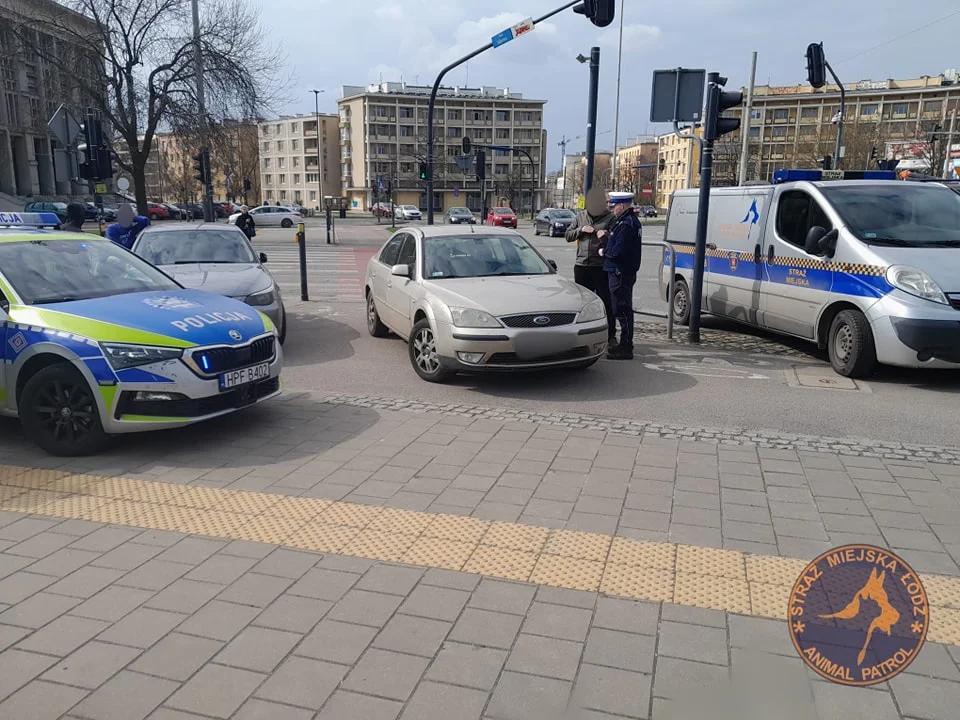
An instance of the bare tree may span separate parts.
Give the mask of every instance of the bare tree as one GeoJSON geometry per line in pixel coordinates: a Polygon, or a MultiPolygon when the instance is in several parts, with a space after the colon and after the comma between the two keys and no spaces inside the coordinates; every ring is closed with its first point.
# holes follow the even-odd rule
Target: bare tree
{"type": "Polygon", "coordinates": [[[288,84],[276,76],[284,59],[278,50],[267,45],[257,12],[243,0],[207,0],[202,4],[199,42],[205,67],[206,117],[201,117],[197,100],[190,0],[64,0],[62,7],[52,3],[38,13],[35,4],[26,12],[28,0],[23,0],[25,11],[16,13],[19,28],[40,30],[19,33],[25,44],[37,44],[42,36],[53,37],[70,50],[47,57],[103,115],[118,164],[132,176],[139,211],[146,211],[146,167],[158,130],[207,132],[213,121],[230,117],[253,118],[282,98],[288,84]],[[97,23],[93,36],[74,21],[77,13],[97,23]],[[128,152],[117,154],[118,144],[128,152]]]}

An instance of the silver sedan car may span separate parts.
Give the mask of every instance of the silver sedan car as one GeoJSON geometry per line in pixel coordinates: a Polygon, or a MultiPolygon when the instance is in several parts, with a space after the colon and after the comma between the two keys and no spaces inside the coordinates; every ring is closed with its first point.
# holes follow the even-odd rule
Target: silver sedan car
{"type": "Polygon", "coordinates": [[[185,287],[231,297],[242,301],[268,316],[276,328],[280,344],[284,343],[286,332],[286,315],[279,287],[264,265],[267,261],[266,253],[256,253],[246,235],[234,225],[205,223],[188,225],[184,224],[152,225],[141,232],[134,243],[132,251],[164,272],[185,287]]]}
{"type": "Polygon", "coordinates": [[[375,337],[384,337],[391,331],[408,341],[410,361],[415,372],[425,381],[442,382],[458,372],[508,371],[563,367],[586,368],[597,362],[606,349],[607,323],[604,305],[595,295],[556,273],[556,265],[544,258],[516,231],[489,227],[429,226],[399,230],[367,264],[365,283],[368,331],[375,337]]]}

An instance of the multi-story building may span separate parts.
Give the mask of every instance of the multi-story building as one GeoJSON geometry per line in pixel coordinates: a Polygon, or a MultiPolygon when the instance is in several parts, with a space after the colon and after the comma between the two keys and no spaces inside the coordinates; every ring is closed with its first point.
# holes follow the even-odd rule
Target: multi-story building
{"type": "Polygon", "coordinates": [[[297,114],[259,123],[259,151],[264,203],[294,203],[312,210],[323,207],[322,199],[326,197],[340,198],[342,194],[340,172],[340,128],[338,114],[297,114]]]}
{"type": "MultiPolygon", "coordinates": [[[[663,170],[656,175],[655,204],[658,208],[668,208],[672,194],[676,190],[694,187],[699,184],[699,167],[700,153],[698,143],[690,139],[682,138],[673,132],[658,136],[658,163],[663,163],[663,170]]],[[[695,132],[700,135],[702,131],[698,127],[695,132]]]]}
{"type": "Polygon", "coordinates": [[[637,203],[654,203],[653,188],[655,182],[659,152],[659,144],[656,137],[629,137],[626,146],[618,149],[617,153],[615,189],[635,192],[637,203]],[[649,188],[650,192],[647,196],[643,192],[645,188],[649,188]]]}
{"type": "Polygon", "coordinates": [[[76,111],[88,104],[88,98],[81,97],[75,83],[60,69],[67,64],[63,58],[81,54],[80,48],[43,30],[50,18],[55,15],[59,23],[67,23],[72,27],[71,35],[97,37],[98,31],[96,23],[49,0],[31,0],[27,3],[16,0],[0,0],[0,75],[3,85],[0,101],[0,192],[12,195],[62,197],[86,193],[86,184],[73,184],[69,177],[57,177],[54,167],[54,150],[59,148],[58,142],[46,125],[61,103],[76,111]]]}
{"type": "MultiPolygon", "coordinates": [[[[577,208],[583,208],[587,171],[587,158],[585,152],[564,155],[563,168],[557,183],[558,203],[560,207],[577,208]]],[[[593,186],[609,190],[611,185],[612,177],[612,152],[595,151],[594,155],[593,186]]]]}
{"type": "MultiPolygon", "coordinates": [[[[948,134],[952,113],[960,108],[960,72],[949,69],[938,75],[902,80],[862,81],[845,85],[846,97],[841,168],[863,171],[870,163],[875,148],[877,158],[902,160],[902,166],[940,174],[949,150],[948,134]]],[[[802,84],[795,86],[760,86],[755,88],[750,129],[751,146],[747,178],[751,180],[769,180],[776,169],[786,167],[816,167],[825,155],[833,156],[840,102],[839,88],[834,84],[818,89],[802,84]]],[[[739,132],[724,137],[715,154],[714,180],[726,184],[738,175],[740,136],[739,132]]],[[[739,115],[741,110],[732,110],[730,115],[739,115]]],[[[960,138],[959,123],[955,130],[960,138]]]]}
{"type": "MultiPolygon", "coordinates": [[[[503,197],[522,213],[541,206],[545,180],[546,142],[542,126],[544,101],[523,98],[522,94],[494,87],[441,87],[437,96],[434,119],[434,211],[440,211],[453,206],[465,206],[477,211],[503,197]],[[530,157],[503,149],[486,151],[486,186],[481,190],[472,165],[465,169],[458,165],[464,136],[475,145],[499,145],[522,149],[530,157]]],[[[427,157],[427,109],[431,87],[398,83],[384,83],[367,86],[344,86],[339,102],[340,138],[340,178],[351,209],[370,209],[376,195],[386,199],[385,189],[392,186],[395,202],[427,209],[426,182],[420,178],[420,170],[427,157]]]]}

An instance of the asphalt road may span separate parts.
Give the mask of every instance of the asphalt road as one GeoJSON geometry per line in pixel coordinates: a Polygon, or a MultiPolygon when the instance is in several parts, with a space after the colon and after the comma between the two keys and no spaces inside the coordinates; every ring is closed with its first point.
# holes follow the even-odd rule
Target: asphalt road
{"type": "MultiPolygon", "coordinates": [[[[699,348],[641,339],[634,363],[601,362],[586,372],[554,372],[534,375],[460,376],[448,385],[434,385],[419,380],[410,367],[405,343],[398,338],[374,339],[366,331],[362,299],[362,279],[366,262],[389,236],[385,225],[377,227],[350,220],[337,228],[340,245],[325,245],[322,228],[307,227],[309,302],[299,300],[299,267],[293,231],[261,230],[255,242],[269,256],[268,265],[281,285],[290,316],[284,377],[287,388],[456,403],[586,413],[700,427],[736,427],[835,437],[855,437],[925,444],[957,446],[956,403],[960,388],[960,373],[912,372],[884,368],[868,382],[852,382],[836,376],[815,349],[797,345],[810,353],[781,355],[759,354],[704,343],[699,348]]],[[[533,238],[532,229],[521,229],[546,256],[557,261],[560,272],[571,275],[575,249],[560,238],[533,238]]],[[[657,294],[657,261],[646,262],[637,290],[638,307],[655,312],[666,312],[657,294]]],[[[658,238],[663,229],[647,227],[644,239],[658,238]]],[[[724,328],[722,323],[707,317],[704,326],[724,328]]],[[[733,339],[753,337],[737,331],[733,339]]]]}

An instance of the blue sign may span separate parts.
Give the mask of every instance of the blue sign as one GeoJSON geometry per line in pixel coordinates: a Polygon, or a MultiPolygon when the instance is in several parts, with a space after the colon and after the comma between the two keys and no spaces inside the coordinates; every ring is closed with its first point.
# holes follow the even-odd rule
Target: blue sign
{"type": "Polygon", "coordinates": [[[496,48],[501,46],[514,39],[514,34],[512,28],[508,28],[493,36],[491,40],[493,47],[496,48]]]}

